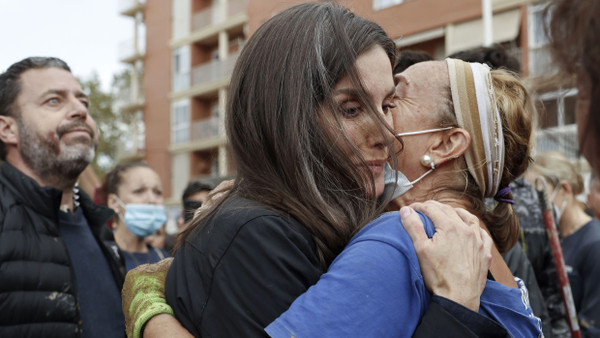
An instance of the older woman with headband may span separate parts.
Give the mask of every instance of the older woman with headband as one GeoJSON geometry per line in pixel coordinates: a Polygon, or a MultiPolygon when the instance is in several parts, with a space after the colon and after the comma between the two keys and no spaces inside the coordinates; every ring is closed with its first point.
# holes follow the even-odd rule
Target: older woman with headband
{"type": "MultiPolygon", "coordinates": [[[[531,147],[533,104],[519,79],[504,71],[491,71],[484,65],[449,59],[445,61],[424,62],[413,66],[399,75],[397,108],[393,110],[396,129],[403,138],[404,148],[398,156],[398,178],[391,181],[396,187],[394,194],[402,194],[394,200],[398,205],[432,198],[450,206],[461,207],[479,217],[481,226],[493,236],[495,244],[490,274],[478,306],[470,308],[500,323],[514,337],[533,337],[541,335],[540,322],[532,313],[524,284],[512,276],[499,253],[514,244],[518,231],[518,223],[511,207],[511,196],[507,183],[524,172],[528,165],[531,147]],[[485,210],[484,197],[494,197],[499,205],[492,211],[485,210]]],[[[295,300],[290,308],[265,329],[273,337],[348,336],[392,336],[411,337],[433,297],[425,286],[413,245],[395,213],[386,213],[360,231],[337,258],[315,286],[295,300]]],[[[428,235],[433,236],[435,229],[427,217],[421,214],[428,235]]],[[[406,207],[400,213],[411,212],[406,207]]]]}

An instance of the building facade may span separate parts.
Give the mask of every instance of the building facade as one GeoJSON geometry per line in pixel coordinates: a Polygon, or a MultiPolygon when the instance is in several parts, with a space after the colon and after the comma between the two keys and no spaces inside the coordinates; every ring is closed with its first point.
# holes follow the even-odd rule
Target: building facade
{"type": "MultiPolygon", "coordinates": [[[[130,104],[125,106],[123,113],[139,114],[144,123],[143,131],[132,129],[132,137],[143,142],[137,144],[132,153],[143,158],[157,170],[163,182],[167,204],[176,205],[183,190],[189,180],[200,178],[211,178],[215,181],[235,174],[235,164],[230,162],[224,130],[224,118],[228,84],[236,59],[245,42],[260,25],[274,14],[300,1],[248,0],[121,0],[121,14],[132,18],[134,24],[133,39],[126,43],[129,49],[120,60],[132,67],[130,104]]],[[[545,109],[538,133],[538,151],[558,149],[573,157],[578,156],[574,121],[575,91],[570,84],[549,81],[548,75],[553,73],[543,29],[543,2],[528,0],[490,0],[492,13],[492,42],[501,44],[521,60],[523,73],[544,104],[545,109]]],[[[483,38],[482,0],[344,0],[343,4],[358,14],[379,23],[396,43],[399,50],[410,49],[425,50],[438,60],[456,51],[482,46],[483,38]]]]}

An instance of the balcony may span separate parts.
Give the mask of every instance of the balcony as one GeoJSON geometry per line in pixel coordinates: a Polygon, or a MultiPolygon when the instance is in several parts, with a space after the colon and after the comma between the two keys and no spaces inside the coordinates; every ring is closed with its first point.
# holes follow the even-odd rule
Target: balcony
{"type": "Polygon", "coordinates": [[[118,161],[131,161],[135,160],[138,161],[144,159],[145,149],[145,125],[143,121],[143,115],[139,112],[138,114],[131,116],[127,120],[129,121],[117,124],[118,132],[121,136],[119,146],[115,155],[115,159],[118,161]]]}
{"type": "Polygon", "coordinates": [[[206,84],[217,81],[226,77],[232,73],[239,54],[239,52],[229,55],[225,60],[217,60],[194,67],[192,71],[191,85],[192,87],[205,85],[206,84]]]}
{"type": "Polygon", "coordinates": [[[135,61],[143,59],[145,52],[145,48],[144,37],[139,37],[137,47],[133,38],[123,41],[119,42],[118,53],[118,57],[120,62],[127,63],[134,63],[135,61]]]}
{"type": "Polygon", "coordinates": [[[192,20],[192,31],[200,30],[208,26],[217,24],[221,23],[227,19],[245,11],[245,7],[246,3],[245,0],[231,0],[227,2],[228,7],[226,13],[226,17],[222,18],[219,12],[219,7],[214,5],[204,10],[198,12],[193,15],[192,20]]]}
{"type": "Polygon", "coordinates": [[[230,0],[227,5],[227,10],[223,12],[217,7],[213,5],[207,9],[194,13],[192,17],[191,28],[190,33],[186,36],[174,38],[169,44],[171,49],[176,49],[182,46],[193,44],[198,44],[206,46],[210,46],[218,43],[218,37],[220,32],[225,32],[230,36],[244,35],[244,27],[248,19],[245,11],[248,0],[230,0]]]}
{"type": "Polygon", "coordinates": [[[117,95],[119,110],[124,113],[133,112],[143,109],[145,100],[143,91],[140,89],[136,96],[132,96],[132,88],[126,88],[119,91],[117,95]]]}
{"type": "Polygon", "coordinates": [[[219,136],[219,118],[216,116],[214,116],[209,118],[197,121],[192,122],[191,131],[191,141],[210,139],[211,138],[215,138],[219,136]]]}
{"type": "Polygon", "coordinates": [[[549,128],[536,131],[536,147],[535,151],[537,154],[548,151],[560,151],[571,160],[577,160],[579,157],[579,150],[577,136],[577,127],[575,124],[549,128]]]}
{"type": "Polygon", "coordinates": [[[135,16],[136,13],[142,10],[145,6],[146,0],[119,0],[119,4],[118,2],[119,8],[118,6],[120,15],[129,16],[135,16]]]}
{"type": "Polygon", "coordinates": [[[190,133],[190,141],[179,143],[172,143],[169,147],[169,151],[173,154],[190,153],[188,152],[200,151],[217,148],[226,144],[227,142],[226,136],[220,130],[219,119],[216,115],[212,117],[192,122],[190,133]]]}
{"type": "Polygon", "coordinates": [[[196,66],[192,69],[191,73],[174,74],[173,79],[173,91],[170,95],[171,100],[174,100],[191,97],[215,97],[219,89],[227,86],[229,82],[229,77],[233,71],[236,62],[239,55],[239,51],[231,54],[225,60],[216,60],[196,66]]]}

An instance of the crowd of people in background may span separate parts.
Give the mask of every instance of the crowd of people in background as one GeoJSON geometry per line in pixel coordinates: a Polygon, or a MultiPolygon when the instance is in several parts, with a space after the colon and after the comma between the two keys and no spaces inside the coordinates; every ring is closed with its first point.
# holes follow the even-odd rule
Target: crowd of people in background
{"type": "Polygon", "coordinates": [[[397,50],[380,26],[332,2],[295,5],[269,19],[249,39],[239,57],[230,84],[227,111],[227,133],[237,167],[237,177],[216,187],[201,179],[191,180],[182,192],[175,233],[168,232],[161,177],[147,162],[122,162],[105,175],[94,201],[76,186],[78,177],[94,158],[99,135],[84,92],[65,61],[52,57],[30,57],[14,64],[0,76],[0,337],[32,337],[248,336],[298,337],[327,336],[568,337],[578,330],[583,337],[600,337],[600,84],[600,23],[593,17],[600,12],[600,3],[593,0],[552,0],[547,11],[550,40],[556,62],[566,74],[575,75],[578,91],[576,117],[581,152],[589,162],[589,169],[556,151],[533,154],[537,106],[522,80],[520,61],[499,45],[459,51],[440,61],[422,50],[397,50]],[[548,226],[557,228],[570,290],[559,280],[560,266],[548,235],[548,226]],[[550,202],[555,225],[544,218],[544,199],[550,202]],[[569,297],[577,319],[569,318],[569,297]],[[542,181],[546,196],[537,191],[542,181]]]}

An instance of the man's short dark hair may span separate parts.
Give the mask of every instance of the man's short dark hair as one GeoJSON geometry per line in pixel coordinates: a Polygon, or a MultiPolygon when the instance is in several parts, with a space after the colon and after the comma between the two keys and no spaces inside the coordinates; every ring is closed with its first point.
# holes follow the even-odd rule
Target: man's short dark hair
{"type": "Polygon", "coordinates": [[[202,206],[202,201],[190,200],[189,197],[197,193],[204,191],[210,192],[213,188],[210,184],[203,182],[199,180],[195,180],[189,182],[184,191],[182,195],[182,203],[184,211],[184,222],[186,223],[190,221],[193,217],[195,210],[202,206]]]}
{"type": "Polygon", "coordinates": [[[509,53],[503,46],[497,44],[490,47],[478,47],[454,53],[447,56],[450,58],[459,59],[468,62],[474,62],[486,64],[492,69],[498,69],[503,68],[518,74],[521,74],[521,65],[519,59],[509,53]]]}
{"type": "MultiPolygon", "coordinates": [[[[55,68],[59,68],[71,72],[71,70],[67,64],[59,58],[51,57],[28,57],[10,66],[4,73],[0,74],[0,115],[7,116],[18,117],[19,113],[13,107],[16,100],[20,93],[21,89],[20,76],[28,70],[32,69],[55,68]]],[[[0,140],[0,159],[5,159],[6,155],[6,148],[3,142],[0,140]]]]}
{"type": "Polygon", "coordinates": [[[210,192],[213,188],[210,184],[203,182],[199,180],[193,180],[195,181],[190,181],[184,190],[182,196],[182,201],[186,200],[191,196],[199,192],[206,191],[210,192]]]}

